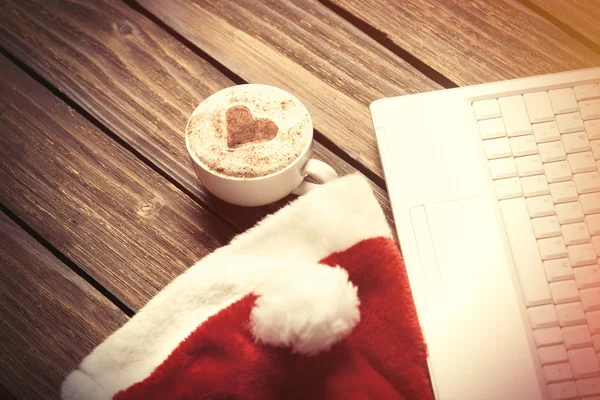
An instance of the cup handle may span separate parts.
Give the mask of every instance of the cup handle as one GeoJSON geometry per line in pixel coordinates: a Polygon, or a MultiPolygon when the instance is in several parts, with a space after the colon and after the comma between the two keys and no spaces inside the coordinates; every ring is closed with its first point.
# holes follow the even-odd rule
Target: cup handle
{"type": "MultiPolygon", "coordinates": [[[[302,170],[302,176],[309,176],[319,180],[324,183],[328,182],[338,177],[338,175],[332,167],[324,162],[316,159],[309,159],[304,166],[302,170]]],[[[304,181],[291,193],[298,195],[302,195],[318,187],[319,185],[304,181]]]]}

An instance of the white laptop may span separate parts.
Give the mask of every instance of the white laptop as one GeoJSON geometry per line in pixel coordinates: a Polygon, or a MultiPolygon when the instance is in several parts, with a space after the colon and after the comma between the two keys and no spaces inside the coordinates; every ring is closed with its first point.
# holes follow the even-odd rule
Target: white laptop
{"type": "Polygon", "coordinates": [[[428,362],[437,400],[473,400],[600,399],[600,72],[600,68],[582,70],[377,100],[370,107],[398,234],[429,355],[428,362]]]}

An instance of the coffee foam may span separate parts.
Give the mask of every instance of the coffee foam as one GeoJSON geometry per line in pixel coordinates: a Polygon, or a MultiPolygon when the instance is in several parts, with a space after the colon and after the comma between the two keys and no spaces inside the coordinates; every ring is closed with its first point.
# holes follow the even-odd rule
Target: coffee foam
{"type": "Polygon", "coordinates": [[[278,88],[265,85],[248,84],[227,88],[212,95],[199,105],[190,118],[186,131],[188,147],[202,164],[213,173],[229,177],[244,178],[252,178],[269,175],[283,169],[295,161],[307,147],[312,136],[312,122],[307,109],[300,101],[290,94],[278,88]],[[277,127],[276,135],[272,139],[256,143],[248,143],[232,148],[228,146],[226,114],[229,109],[238,106],[246,106],[254,119],[267,119],[273,121],[277,127]]]}

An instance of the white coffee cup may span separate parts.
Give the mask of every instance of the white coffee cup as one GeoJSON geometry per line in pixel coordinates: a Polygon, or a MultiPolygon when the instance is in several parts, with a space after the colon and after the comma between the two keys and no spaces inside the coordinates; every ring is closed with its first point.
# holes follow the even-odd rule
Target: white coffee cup
{"type": "MultiPolygon", "coordinates": [[[[194,114],[191,115],[186,128],[186,146],[196,173],[203,184],[213,195],[229,203],[242,206],[261,206],[275,202],[291,194],[302,195],[319,186],[303,180],[309,176],[324,183],[336,178],[337,174],[332,167],[325,163],[312,157],[313,126],[309,114],[309,139],[299,156],[288,165],[282,169],[270,174],[251,178],[230,176],[214,172],[199,159],[191,145],[188,134],[190,122],[194,114]]],[[[249,85],[237,85],[238,89],[251,85],[266,88],[271,88],[266,85],[249,84],[249,85]]],[[[291,98],[297,99],[288,93],[291,98]]],[[[202,102],[198,107],[202,106],[202,102]]]]}

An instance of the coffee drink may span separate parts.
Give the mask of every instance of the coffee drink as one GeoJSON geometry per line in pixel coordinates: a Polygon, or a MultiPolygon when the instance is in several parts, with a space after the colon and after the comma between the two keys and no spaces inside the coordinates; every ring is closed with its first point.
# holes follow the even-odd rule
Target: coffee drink
{"type": "Polygon", "coordinates": [[[199,105],[189,118],[185,136],[187,149],[197,176],[208,191],[221,200],[240,206],[250,207],[266,205],[282,199],[291,194],[302,195],[316,189],[319,185],[309,181],[307,177],[325,183],[337,177],[336,171],[332,167],[317,159],[312,158],[312,143],[313,135],[312,122],[306,107],[294,96],[279,88],[257,84],[247,84],[226,88],[210,96],[199,105]]]}
{"type": "Polygon", "coordinates": [[[186,138],[188,149],[194,160],[215,174],[230,178],[247,179],[262,177],[273,174],[284,169],[298,159],[310,145],[312,138],[312,122],[306,107],[292,95],[278,88],[265,85],[248,84],[230,87],[215,93],[200,104],[190,118],[186,130],[186,138]]]}

